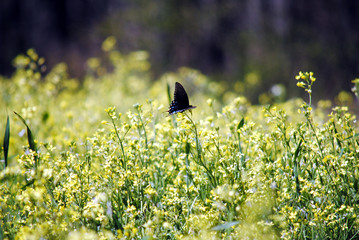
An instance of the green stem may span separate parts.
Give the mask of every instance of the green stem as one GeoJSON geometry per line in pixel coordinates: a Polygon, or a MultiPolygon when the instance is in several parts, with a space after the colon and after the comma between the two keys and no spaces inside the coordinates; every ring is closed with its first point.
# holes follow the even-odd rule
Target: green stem
{"type": "Polygon", "coordinates": [[[142,119],[141,114],[138,108],[136,108],[138,113],[141,124],[141,126],[144,132],[145,140],[145,144],[147,150],[148,148],[148,143],[147,134],[145,128],[145,126],[142,119]]]}
{"type": "Polygon", "coordinates": [[[213,187],[216,187],[217,185],[216,179],[212,173],[204,163],[202,157],[202,149],[201,149],[198,137],[198,133],[197,128],[194,122],[188,115],[185,111],[184,113],[188,119],[189,119],[192,124],[194,130],[196,142],[196,147],[198,159],[198,163],[203,167],[204,167],[208,175],[208,177],[213,187]]]}
{"type": "Polygon", "coordinates": [[[307,117],[307,121],[309,124],[313,132],[316,139],[317,144],[320,151],[321,157],[322,159],[323,157],[323,151],[321,145],[321,144],[315,130],[310,118],[311,118],[308,113],[307,117]]]}
{"type": "Polygon", "coordinates": [[[114,130],[115,128],[115,133],[119,141],[122,153],[123,159],[122,163],[123,163],[124,168],[127,169],[126,166],[126,161],[127,163],[125,151],[124,150],[123,143],[119,135],[116,124],[115,124],[114,120],[110,115],[113,124],[114,130]]]}

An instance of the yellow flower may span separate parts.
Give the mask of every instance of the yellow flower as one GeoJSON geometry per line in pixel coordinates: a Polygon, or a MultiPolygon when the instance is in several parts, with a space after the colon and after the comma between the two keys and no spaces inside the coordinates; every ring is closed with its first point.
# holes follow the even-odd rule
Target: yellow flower
{"type": "Polygon", "coordinates": [[[114,47],[116,45],[116,41],[117,42],[115,37],[111,36],[107,38],[106,39],[103,43],[102,46],[102,50],[106,52],[111,51],[114,47]]]}

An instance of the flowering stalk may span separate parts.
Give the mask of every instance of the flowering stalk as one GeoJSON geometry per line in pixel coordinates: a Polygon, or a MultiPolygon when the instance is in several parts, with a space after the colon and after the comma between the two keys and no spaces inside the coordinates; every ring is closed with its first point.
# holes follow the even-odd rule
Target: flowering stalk
{"type": "Polygon", "coordinates": [[[313,72],[309,72],[302,73],[304,72],[299,72],[299,75],[296,76],[296,80],[298,80],[297,85],[299,87],[304,88],[307,93],[308,91],[309,97],[309,107],[311,107],[312,101],[312,86],[313,84],[316,80],[317,79],[313,77],[313,72]]]}
{"type": "Polygon", "coordinates": [[[313,125],[312,120],[311,112],[312,110],[312,86],[316,79],[317,78],[313,77],[313,72],[308,72],[302,73],[304,72],[299,72],[299,75],[296,76],[297,81],[298,79],[297,86],[303,88],[304,88],[307,93],[308,91],[309,99],[309,104],[305,103],[302,106],[305,112],[305,116],[307,120],[308,124],[312,130],[316,139],[317,144],[320,151],[321,159],[323,156],[323,152],[321,144],[321,142],[318,137],[313,125]]]}
{"type": "MultiPolygon", "coordinates": [[[[126,158],[127,158],[124,150],[123,143],[123,142],[119,135],[117,127],[114,121],[117,117],[115,112],[115,108],[113,107],[111,107],[105,110],[108,114],[111,119],[115,132],[116,135],[119,141],[121,149],[123,159],[122,163],[126,170],[126,163],[127,162],[126,158]]],[[[119,117],[121,116],[120,114],[119,117]]],[[[129,129],[128,130],[129,132],[129,129]]]]}

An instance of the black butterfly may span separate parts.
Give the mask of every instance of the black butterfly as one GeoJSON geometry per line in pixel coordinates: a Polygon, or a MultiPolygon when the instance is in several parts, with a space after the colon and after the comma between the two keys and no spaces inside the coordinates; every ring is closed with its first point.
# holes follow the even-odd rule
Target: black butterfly
{"type": "Polygon", "coordinates": [[[187,110],[196,108],[196,106],[189,105],[189,100],[186,92],[184,88],[180,83],[176,82],[175,86],[174,99],[171,103],[170,107],[168,111],[170,115],[175,114],[181,112],[183,112],[187,110]]]}

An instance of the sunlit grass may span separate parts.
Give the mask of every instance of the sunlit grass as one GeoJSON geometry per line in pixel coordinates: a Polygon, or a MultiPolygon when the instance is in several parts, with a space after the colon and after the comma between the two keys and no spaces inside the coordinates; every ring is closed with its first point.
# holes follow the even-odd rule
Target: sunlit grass
{"type": "Polygon", "coordinates": [[[177,73],[170,73],[151,83],[147,53],[139,52],[123,55],[113,49],[113,38],[103,44],[114,69],[109,74],[99,59],[90,59],[88,75],[81,86],[66,73],[66,65],[60,64],[44,77],[41,71],[42,61],[33,50],[16,59],[17,70],[11,79],[0,81],[0,95],[6,109],[0,113],[2,134],[6,135],[7,114],[10,118],[7,165],[2,164],[0,191],[1,238],[16,239],[114,239],[307,239],[354,239],[358,237],[359,223],[358,218],[359,144],[356,118],[345,105],[329,110],[327,102],[319,104],[317,108],[312,104],[312,85],[315,79],[312,73],[299,73],[296,84],[308,93],[308,101],[297,99],[270,106],[256,106],[232,92],[224,94],[218,83],[213,83],[197,71],[184,68],[177,73]],[[192,113],[186,112],[170,116],[166,113],[169,104],[167,84],[172,87],[177,80],[185,85],[192,103],[198,107],[192,113]],[[29,130],[34,140],[28,140],[29,130]]]}

